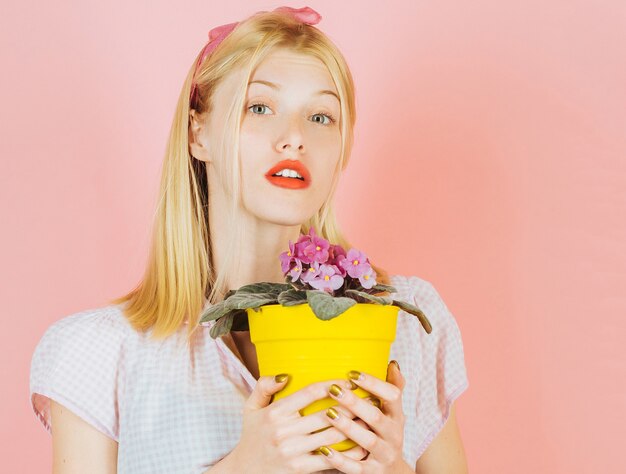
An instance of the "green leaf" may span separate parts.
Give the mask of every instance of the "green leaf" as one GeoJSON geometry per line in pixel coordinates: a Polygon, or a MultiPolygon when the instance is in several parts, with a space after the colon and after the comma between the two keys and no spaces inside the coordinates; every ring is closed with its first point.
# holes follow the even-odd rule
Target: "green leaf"
{"type": "Polygon", "coordinates": [[[378,304],[385,305],[391,305],[393,301],[391,297],[385,296],[376,296],[357,290],[350,289],[345,291],[345,295],[355,295],[365,300],[373,302],[378,304]]]}
{"type": "Polygon", "coordinates": [[[201,315],[200,322],[205,322],[223,317],[226,314],[231,310],[226,303],[226,299],[206,309],[201,315]]]}
{"type": "Polygon", "coordinates": [[[238,309],[257,308],[263,305],[277,303],[277,295],[270,293],[240,293],[238,292],[228,298],[225,302],[228,309],[238,309]]]}
{"type": "MultiPolygon", "coordinates": [[[[350,293],[351,290],[346,289],[343,294],[347,297],[348,297],[354,300],[358,303],[371,303],[371,301],[361,296],[357,293],[350,293]]],[[[357,291],[359,290],[355,290],[353,291],[357,291]]]]}
{"type": "Polygon", "coordinates": [[[376,284],[371,288],[380,291],[386,291],[391,293],[396,292],[397,292],[397,289],[395,287],[388,285],[380,284],[376,284]]]}
{"type": "Polygon", "coordinates": [[[242,292],[233,290],[227,291],[225,299],[208,308],[202,313],[200,321],[205,322],[221,318],[233,310],[238,310],[250,308],[255,309],[263,305],[268,304],[277,303],[277,297],[279,293],[279,289],[287,289],[291,286],[287,284],[262,283],[258,284],[246,285],[242,287],[246,290],[242,292]],[[272,290],[268,292],[261,292],[262,289],[272,290]]]}
{"type": "Polygon", "coordinates": [[[226,334],[231,330],[233,323],[234,313],[230,313],[216,321],[216,322],[213,326],[210,331],[210,336],[214,339],[222,336],[226,334]]]}
{"type": "Polygon", "coordinates": [[[286,306],[292,306],[305,303],[307,302],[307,296],[306,291],[295,290],[294,288],[284,291],[279,294],[277,299],[279,304],[286,306]]]}
{"type": "Polygon", "coordinates": [[[312,310],[317,317],[322,320],[329,320],[340,315],[356,303],[353,298],[341,297],[333,297],[324,291],[316,290],[306,290],[307,300],[312,310]]]}
{"type": "Polygon", "coordinates": [[[290,289],[292,285],[285,283],[260,282],[242,286],[235,292],[238,294],[244,294],[242,293],[251,294],[249,293],[256,294],[267,293],[272,294],[276,296],[281,292],[290,289]]]}
{"type": "Polygon", "coordinates": [[[394,300],[392,304],[407,312],[416,316],[427,333],[430,334],[432,331],[432,327],[429,321],[426,316],[418,307],[406,302],[398,300],[394,300]]]}

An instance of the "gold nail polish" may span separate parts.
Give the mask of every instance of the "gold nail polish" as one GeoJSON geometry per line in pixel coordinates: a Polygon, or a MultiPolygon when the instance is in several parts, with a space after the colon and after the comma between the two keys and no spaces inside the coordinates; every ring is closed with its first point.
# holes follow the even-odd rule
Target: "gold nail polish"
{"type": "Polygon", "coordinates": [[[332,455],[332,452],[328,447],[324,446],[320,446],[322,447],[318,448],[319,452],[320,452],[326,456],[329,457],[332,455]]]}
{"type": "Polygon", "coordinates": [[[326,414],[329,418],[333,419],[333,420],[338,418],[339,417],[339,413],[332,407],[331,407],[327,409],[326,414]]]}
{"type": "Polygon", "coordinates": [[[395,364],[398,370],[399,371],[400,371],[400,367],[399,363],[395,360],[391,360],[391,362],[389,362],[395,364]]]}
{"type": "Polygon", "coordinates": [[[359,388],[358,385],[351,380],[348,380],[348,381],[350,384],[350,390],[354,390],[358,388],[359,388]]]}
{"type": "Polygon", "coordinates": [[[381,402],[378,398],[374,397],[370,397],[368,398],[370,402],[370,403],[380,409],[381,407],[381,402]]]}
{"type": "Polygon", "coordinates": [[[334,384],[332,384],[328,392],[338,398],[341,398],[343,395],[343,391],[338,385],[334,384]]]}
{"type": "Polygon", "coordinates": [[[352,370],[348,372],[348,376],[350,379],[357,380],[363,380],[363,376],[360,371],[352,370]]]}
{"type": "Polygon", "coordinates": [[[279,374],[275,376],[275,382],[277,383],[281,383],[286,380],[289,376],[288,374],[279,374]]]}

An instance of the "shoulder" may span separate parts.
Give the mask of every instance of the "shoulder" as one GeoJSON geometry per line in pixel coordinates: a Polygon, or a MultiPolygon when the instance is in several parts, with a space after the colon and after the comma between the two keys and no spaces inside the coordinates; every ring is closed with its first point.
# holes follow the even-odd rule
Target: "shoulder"
{"type": "MultiPolygon", "coordinates": [[[[416,306],[423,311],[433,327],[433,332],[429,336],[436,335],[429,338],[432,340],[438,338],[444,331],[458,331],[458,325],[453,315],[449,310],[443,299],[438,291],[432,283],[417,276],[413,275],[390,275],[391,284],[399,291],[391,294],[392,298],[400,299],[416,306]]],[[[417,326],[421,327],[417,318],[403,311],[402,312],[405,316],[410,318],[417,326]]],[[[424,332],[422,328],[420,332],[424,332]]]]}
{"type": "Polygon", "coordinates": [[[392,298],[401,299],[418,307],[427,317],[432,327],[431,334],[425,331],[417,317],[403,310],[399,311],[395,345],[396,354],[407,362],[407,374],[420,378],[424,381],[428,376],[447,378],[446,383],[452,390],[466,384],[467,380],[464,358],[464,345],[458,323],[433,284],[416,276],[395,275],[391,278],[392,284],[399,291],[392,294],[392,298]]]}
{"type": "Polygon", "coordinates": [[[403,275],[395,274],[390,276],[391,285],[395,287],[398,291],[398,296],[402,297],[403,296],[413,299],[417,296],[422,296],[430,293],[434,288],[431,283],[415,275],[403,275]]]}
{"type": "Polygon", "coordinates": [[[94,353],[105,352],[111,355],[111,351],[121,346],[124,340],[132,334],[133,330],[124,315],[119,305],[112,305],[103,307],[87,309],[67,315],[49,325],[38,342],[33,355],[33,363],[38,362],[37,366],[45,367],[64,360],[71,355],[83,354],[87,357],[94,353]]]}
{"type": "Polygon", "coordinates": [[[417,276],[413,275],[403,275],[395,274],[390,276],[391,285],[395,287],[400,295],[404,295],[414,301],[412,302],[420,302],[428,304],[441,298],[432,283],[417,276]]]}
{"type": "Polygon", "coordinates": [[[95,308],[87,309],[64,316],[50,325],[45,331],[34,350],[31,363],[31,380],[36,380],[41,373],[48,373],[47,377],[69,367],[77,369],[87,365],[91,362],[97,363],[94,359],[98,358],[101,365],[113,359],[119,359],[121,350],[126,339],[132,334],[133,330],[123,314],[120,305],[111,305],[95,308]]]}
{"type": "Polygon", "coordinates": [[[82,310],[65,316],[52,323],[45,331],[42,339],[54,338],[62,336],[87,334],[99,331],[101,336],[105,338],[119,338],[129,334],[132,329],[125,317],[120,305],[109,305],[106,306],[82,310]]]}
{"type": "Polygon", "coordinates": [[[128,338],[132,336],[134,331],[126,319],[119,305],[111,305],[102,307],[83,310],[66,316],[54,322],[45,330],[32,355],[30,370],[30,390],[33,409],[45,427],[50,433],[50,398],[55,400],[71,410],[112,438],[117,439],[117,421],[116,416],[118,391],[122,389],[120,374],[124,367],[124,356],[128,338]]]}

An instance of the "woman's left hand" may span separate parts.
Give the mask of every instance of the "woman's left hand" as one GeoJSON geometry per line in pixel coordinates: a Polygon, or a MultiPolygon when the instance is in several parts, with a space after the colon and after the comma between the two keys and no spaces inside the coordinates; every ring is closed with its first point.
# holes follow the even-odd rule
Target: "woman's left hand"
{"type": "Polygon", "coordinates": [[[406,382],[398,366],[392,362],[387,368],[387,383],[369,374],[352,371],[349,376],[357,385],[382,401],[382,405],[380,409],[370,401],[361,398],[350,391],[334,385],[331,390],[336,387],[342,391],[337,395],[331,391],[330,396],[368,425],[372,432],[351,419],[330,408],[326,412],[330,423],[369,453],[364,460],[359,461],[350,458],[331,448],[319,449],[323,453],[327,453],[327,459],[333,467],[347,474],[376,473],[389,473],[398,474],[406,472],[415,472],[402,458],[405,418],[402,407],[402,391],[406,382]]]}

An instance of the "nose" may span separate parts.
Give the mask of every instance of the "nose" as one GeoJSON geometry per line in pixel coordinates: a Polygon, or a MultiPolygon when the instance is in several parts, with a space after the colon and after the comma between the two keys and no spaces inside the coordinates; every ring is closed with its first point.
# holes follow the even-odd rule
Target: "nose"
{"type": "Polygon", "coordinates": [[[284,130],[279,137],[276,143],[276,150],[281,153],[286,150],[293,150],[294,152],[303,153],[304,151],[304,138],[299,121],[299,117],[293,117],[288,122],[284,130]]]}

